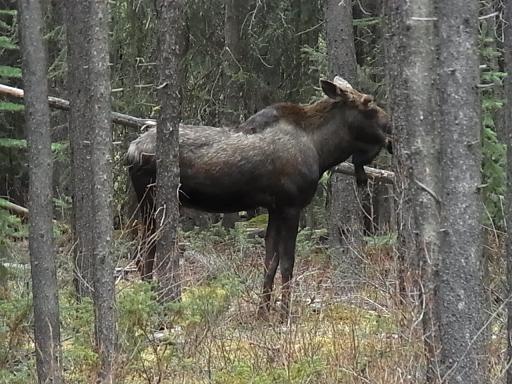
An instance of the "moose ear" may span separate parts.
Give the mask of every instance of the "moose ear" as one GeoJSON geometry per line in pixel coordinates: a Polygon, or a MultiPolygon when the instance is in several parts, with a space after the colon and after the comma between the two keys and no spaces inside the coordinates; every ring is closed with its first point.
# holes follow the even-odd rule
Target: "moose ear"
{"type": "Polygon", "coordinates": [[[322,89],[325,95],[334,100],[341,100],[342,97],[340,88],[335,84],[332,82],[328,80],[322,80],[320,81],[322,89]]]}

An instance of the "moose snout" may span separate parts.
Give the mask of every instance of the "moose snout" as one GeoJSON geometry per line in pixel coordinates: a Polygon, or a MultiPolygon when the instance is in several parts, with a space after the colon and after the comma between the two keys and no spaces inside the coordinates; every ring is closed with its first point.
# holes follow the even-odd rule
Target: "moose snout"
{"type": "Polygon", "coordinates": [[[392,139],[390,137],[386,137],[385,141],[385,145],[384,145],[389,154],[393,154],[393,150],[392,139]]]}

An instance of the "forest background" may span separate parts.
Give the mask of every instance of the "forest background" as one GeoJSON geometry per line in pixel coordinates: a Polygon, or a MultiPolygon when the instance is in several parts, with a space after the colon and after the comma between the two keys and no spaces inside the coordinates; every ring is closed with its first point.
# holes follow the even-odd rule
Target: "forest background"
{"type": "MultiPolygon", "coordinates": [[[[128,143],[139,134],[136,129],[113,125],[114,219],[113,259],[116,264],[119,356],[115,369],[119,382],[213,382],[217,383],[336,382],[416,382],[425,372],[421,326],[415,308],[416,303],[404,304],[399,287],[400,266],[396,220],[403,203],[386,183],[372,183],[364,201],[365,215],[358,201],[348,197],[343,211],[332,198],[332,179],[323,178],[314,202],[303,214],[298,242],[298,268],[295,285],[295,320],[285,329],[251,321],[259,290],[263,244],[261,234],[267,220],[264,212],[245,213],[249,218],[200,214],[188,211],[182,215],[180,240],[186,247],[182,265],[183,298],[181,302],[160,306],[149,286],[125,271],[135,246],[129,225],[132,210],[124,157],[128,143]],[[333,237],[340,222],[358,228],[348,245],[333,237]],[[172,325],[169,332],[158,338],[153,330],[163,323],[172,325]]],[[[185,55],[182,62],[182,122],[212,126],[235,125],[273,102],[286,101],[308,103],[321,97],[318,79],[332,77],[327,46],[329,2],[300,0],[264,1],[188,0],[185,9],[185,55]]],[[[492,382],[499,382],[505,375],[506,299],[504,253],[506,169],[504,96],[503,5],[500,1],[480,1],[479,25],[482,175],[482,189],[485,208],[484,239],[486,310],[491,315],[485,331],[490,341],[486,348],[492,382]]],[[[35,360],[32,352],[30,275],[28,271],[27,224],[23,216],[7,208],[7,201],[26,207],[29,191],[23,103],[3,98],[0,102],[0,296],[0,383],[35,382],[35,360]]],[[[62,335],[64,376],[68,382],[91,382],[99,366],[93,327],[94,312],[90,299],[75,301],[73,243],[71,235],[72,205],[68,115],[61,111],[51,111],[51,136],[54,165],[53,188],[62,335]]],[[[110,59],[112,110],[140,117],[158,117],[157,83],[158,39],[155,2],[147,0],[121,0],[110,3],[110,59]]],[[[375,96],[380,105],[391,111],[390,77],[397,65],[389,51],[391,43],[388,5],[376,0],[360,0],[351,6],[358,89],[375,96]]],[[[67,98],[67,51],[65,11],[58,1],[44,1],[45,37],[49,55],[49,94],[67,98]]],[[[23,87],[17,1],[0,1],[0,82],[23,87]]],[[[343,176],[335,181],[345,193],[353,189],[352,179],[343,176]]],[[[382,155],[375,166],[391,170],[392,158],[382,155]]]]}

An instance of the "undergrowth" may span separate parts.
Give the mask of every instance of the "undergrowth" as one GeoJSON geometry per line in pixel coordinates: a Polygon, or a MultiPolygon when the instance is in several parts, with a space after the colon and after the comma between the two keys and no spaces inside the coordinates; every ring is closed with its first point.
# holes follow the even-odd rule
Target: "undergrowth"
{"type": "MultiPolygon", "coordinates": [[[[182,267],[183,296],[181,301],[162,306],[158,303],[151,284],[140,282],[135,273],[117,281],[118,353],[116,364],[118,383],[212,383],[216,384],[249,383],[261,384],[290,383],[416,383],[424,374],[422,342],[416,332],[403,332],[404,320],[409,309],[397,304],[394,260],[389,254],[394,237],[367,239],[364,251],[370,264],[367,271],[370,284],[362,284],[348,294],[335,282],[333,262],[321,244],[321,234],[306,230],[299,236],[298,248],[302,250],[297,258],[291,319],[289,323],[281,324],[277,311],[273,311],[268,322],[256,318],[262,274],[263,238],[244,235],[242,228],[229,231],[216,226],[207,231],[193,231],[183,236],[186,246],[182,267]]],[[[0,383],[23,383],[36,382],[28,269],[19,268],[8,273],[9,290],[0,299],[0,383]]],[[[60,300],[64,374],[67,383],[93,383],[98,364],[94,343],[93,307],[90,300],[75,301],[71,285],[61,283],[60,300]]],[[[278,304],[280,278],[276,275],[275,309],[278,304]]]]}

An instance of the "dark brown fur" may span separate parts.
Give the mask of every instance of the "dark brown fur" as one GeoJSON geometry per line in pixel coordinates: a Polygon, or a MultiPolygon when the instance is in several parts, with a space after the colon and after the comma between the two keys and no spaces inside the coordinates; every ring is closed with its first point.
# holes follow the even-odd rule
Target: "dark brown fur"
{"type": "MultiPolygon", "coordinates": [[[[233,212],[261,207],[266,208],[270,214],[266,237],[265,273],[261,314],[265,314],[269,309],[270,299],[276,269],[280,265],[283,282],[283,314],[287,316],[289,311],[290,283],[293,269],[298,222],[301,210],[311,201],[321,175],[328,169],[352,156],[358,183],[366,183],[366,177],[363,166],[369,164],[387,142],[386,134],[390,133],[387,114],[373,103],[371,97],[327,81],[322,81],[322,87],[328,98],[306,106],[287,103],[278,104],[265,108],[234,129],[223,128],[182,126],[180,130],[180,200],[183,205],[202,210],[216,212],[233,212]]],[[[156,181],[156,163],[154,154],[156,133],[153,128],[131,144],[128,153],[131,179],[140,202],[142,215],[148,229],[148,239],[154,233],[153,200],[150,186],[156,181]]],[[[150,249],[143,259],[142,274],[147,277],[151,277],[154,252],[154,245],[150,242],[150,249]]]]}

